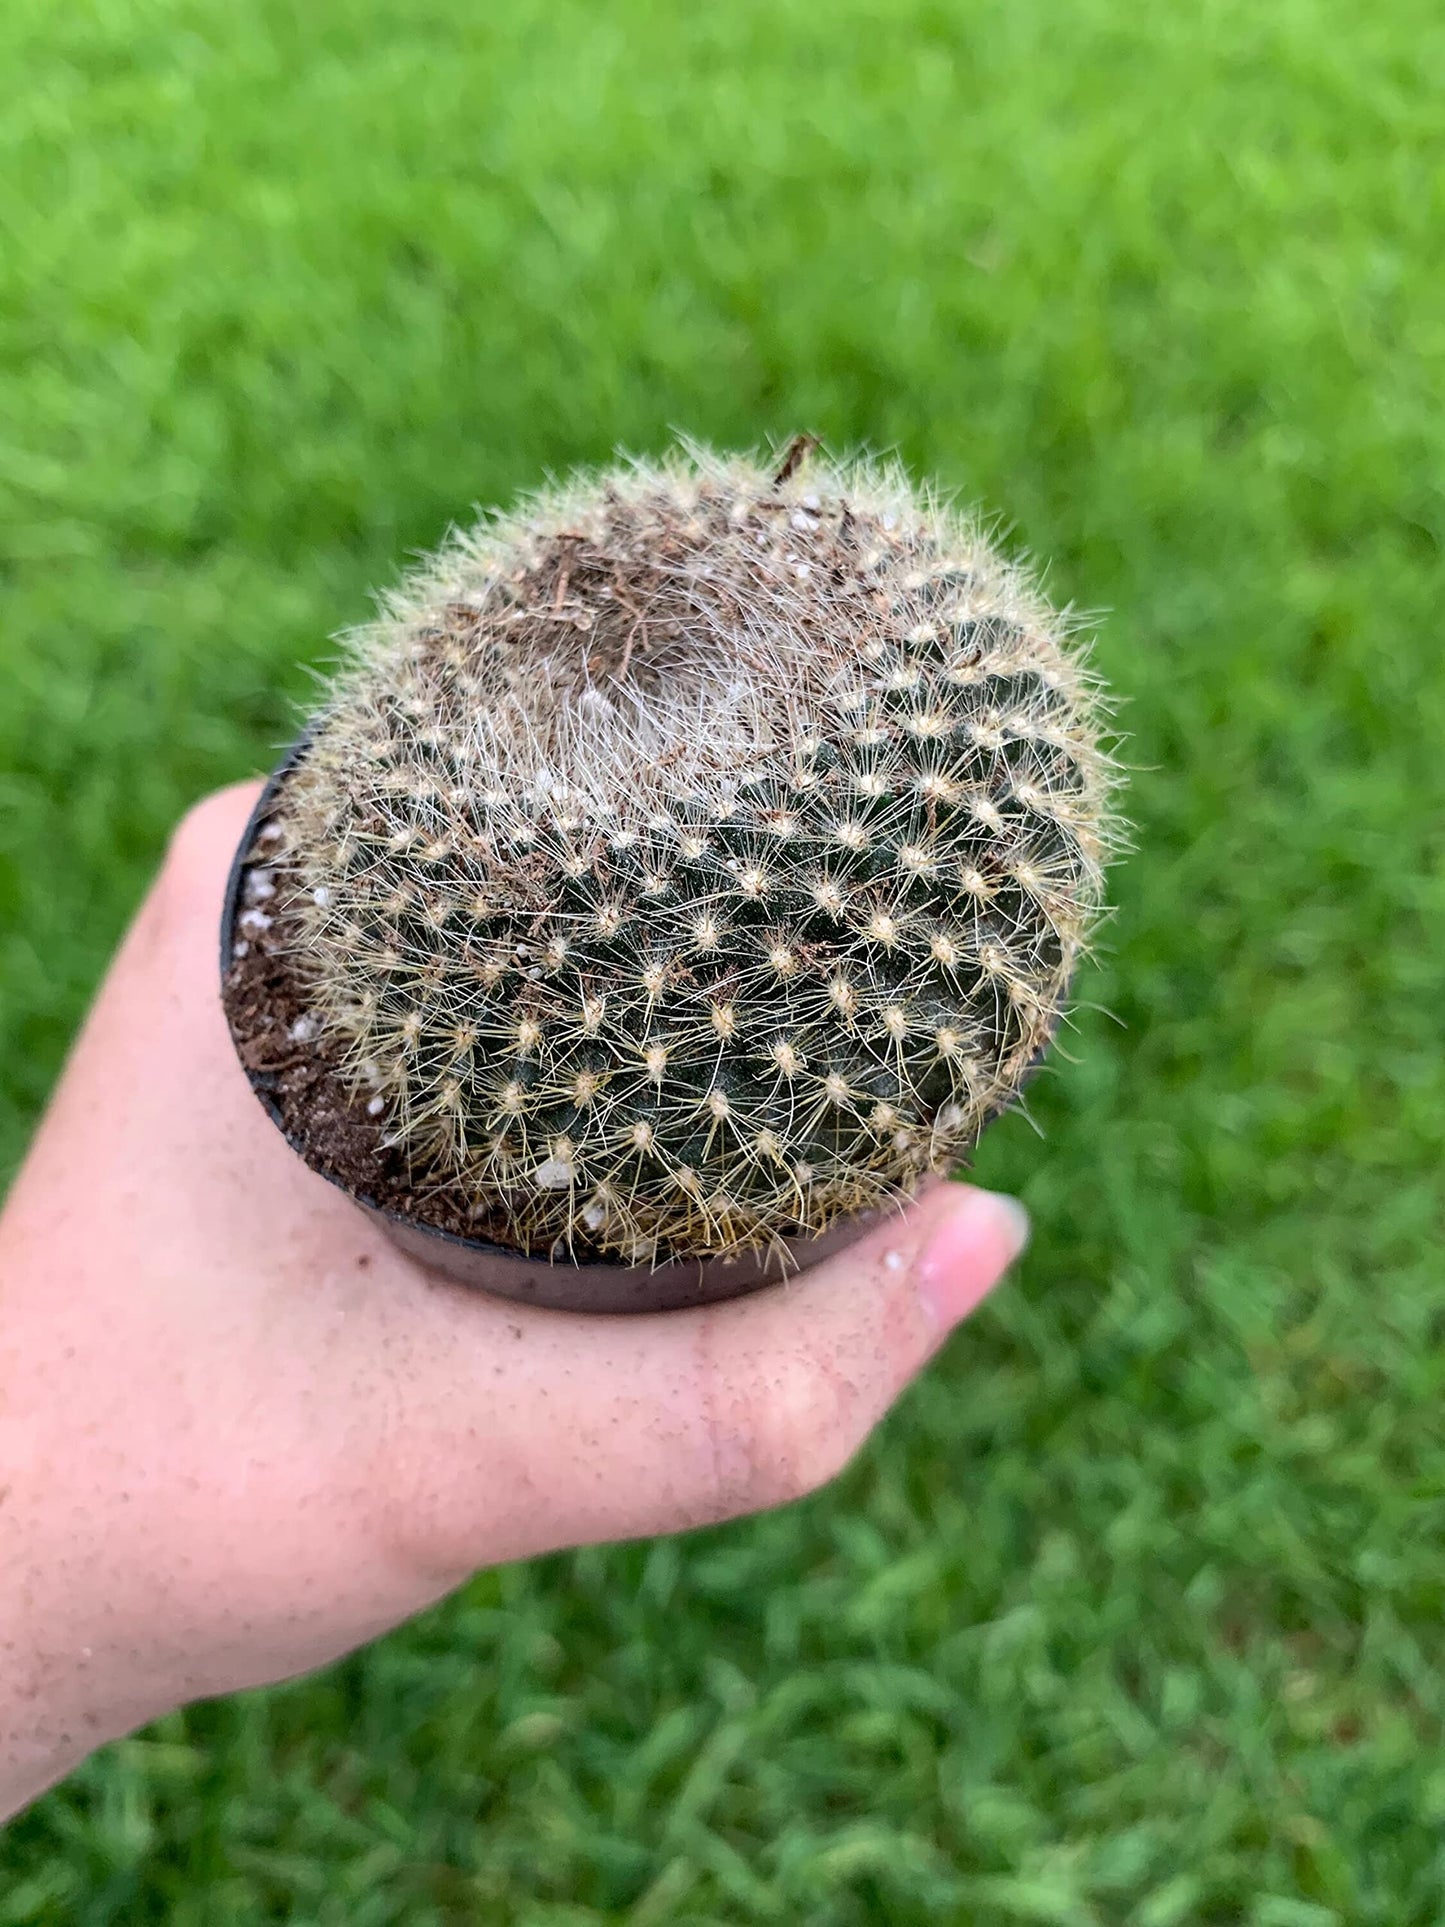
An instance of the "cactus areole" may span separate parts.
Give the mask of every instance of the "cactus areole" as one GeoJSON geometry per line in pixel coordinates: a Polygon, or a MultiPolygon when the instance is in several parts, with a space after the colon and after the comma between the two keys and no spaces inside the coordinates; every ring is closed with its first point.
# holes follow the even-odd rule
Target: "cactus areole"
{"type": "Polygon", "coordinates": [[[1111,763],[1100,746],[1101,700],[1063,618],[972,524],[887,469],[794,451],[780,464],[696,451],[580,477],[451,539],[362,628],[242,845],[224,934],[225,1002],[242,1060],[301,1155],[399,1225],[580,1269],[577,1304],[596,1269],[745,1259],[817,1249],[966,1157],[986,1123],[1016,1096],[1062,1017],[1071,973],[1097,913],[1110,834],[1111,763]]]}

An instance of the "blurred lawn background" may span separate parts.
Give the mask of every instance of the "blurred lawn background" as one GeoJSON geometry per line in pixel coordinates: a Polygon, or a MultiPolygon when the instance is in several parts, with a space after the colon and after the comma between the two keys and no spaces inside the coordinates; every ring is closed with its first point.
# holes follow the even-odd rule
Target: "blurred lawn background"
{"type": "Polygon", "coordinates": [[[619,444],[655,451],[676,426],[728,445],[801,429],[890,449],[1003,517],[1061,598],[1108,611],[1097,660],[1124,697],[1136,840],[1098,969],[1067,1061],[983,1148],[982,1177],[1024,1193],[1038,1234],[1016,1284],[961,1336],[836,1489],[744,1528],[507,1569],[324,1677],[179,1715],[100,1757],[0,1838],[0,1927],[756,1923],[1099,1927],[1436,1927],[1445,1917],[1445,1289],[1440,1258],[1445,1060],[1445,668],[1441,651],[1445,21],[1436,0],[1197,0],[741,0],[710,8],[621,0],[310,0],[6,0],[0,44],[0,1164],[12,1172],[103,964],[185,804],[270,762],[333,632],[451,519],[619,444]]]}

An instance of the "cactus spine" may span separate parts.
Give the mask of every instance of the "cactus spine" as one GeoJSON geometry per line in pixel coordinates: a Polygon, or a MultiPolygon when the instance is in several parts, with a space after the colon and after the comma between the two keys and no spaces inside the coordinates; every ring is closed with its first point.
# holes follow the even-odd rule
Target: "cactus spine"
{"type": "Polygon", "coordinates": [[[1100,698],[1061,619],[971,525],[914,491],[899,470],[813,459],[792,472],[692,449],[575,480],[448,541],[357,635],[282,794],[280,876],[298,971],[317,1023],[417,1178],[464,1196],[479,1229],[526,1249],[641,1260],[726,1251],[811,1231],[910,1191],[925,1173],[954,1163],[1013,1096],[1062,1016],[1070,974],[1097,911],[1110,835],[1111,764],[1099,746],[1100,698]]]}

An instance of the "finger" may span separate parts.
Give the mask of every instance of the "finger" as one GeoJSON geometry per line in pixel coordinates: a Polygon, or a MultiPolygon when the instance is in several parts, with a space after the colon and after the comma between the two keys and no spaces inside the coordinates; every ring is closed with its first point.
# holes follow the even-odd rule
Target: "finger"
{"type": "Polygon", "coordinates": [[[435,1287],[412,1303],[406,1381],[388,1447],[385,1483],[394,1503],[391,1523],[414,1555],[453,1576],[478,1564],[566,1545],[649,1535],[711,1522],[798,1499],[836,1476],[947,1334],[997,1283],[1026,1240],[1026,1218],[1015,1201],[970,1187],[942,1183],[846,1251],[782,1286],[715,1308],[645,1317],[603,1318],[526,1311],[435,1287]]]}
{"type": "Polygon", "coordinates": [[[190,808],[173,833],[162,865],[106,973],[105,979],[84,1021],[6,1209],[18,1216],[30,1195],[55,1184],[63,1193],[75,1168],[102,1174],[116,1166],[114,1144],[143,1140],[161,1165],[169,1130],[193,1145],[212,1119],[205,1103],[218,1076],[225,1095],[250,1127],[263,1121],[237,1100],[246,1087],[219,1014],[217,963],[221,904],[228,867],[262,785],[251,780],[217,791],[190,808]]]}
{"type": "Polygon", "coordinates": [[[208,939],[220,910],[224,885],[239,842],[262,789],[260,782],[249,780],[230,785],[201,799],[188,810],[173,831],[161,869],[141,916],[166,923],[173,931],[203,925],[208,939]]]}

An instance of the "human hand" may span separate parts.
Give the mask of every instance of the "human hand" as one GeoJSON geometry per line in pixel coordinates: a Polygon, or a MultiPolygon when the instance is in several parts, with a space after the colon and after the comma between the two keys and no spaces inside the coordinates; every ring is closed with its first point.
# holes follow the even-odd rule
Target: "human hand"
{"type": "Polygon", "coordinates": [[[32,1796],[96,1746],[184,1702],[287,1677],[331,1660],[437,1600],[476,1568],[562,1547],[676,1531],[797,1499],[838,1472],[902,1388],[998,1279],[1025,1239],[1020,1207],[981,1191],[942,1183],[852,1248],[792,1282],[713,1309],[593,1319],[517,1307],[439,1281],[399,1254],[360,1210],[301,1163],[264,1115],[237,1064],[220,1007],[214,951],[224,877],[256,792],[249,784],[214,795],[190,814],[106,979],[0,1221],[0,1816],[32,1796]]]}

